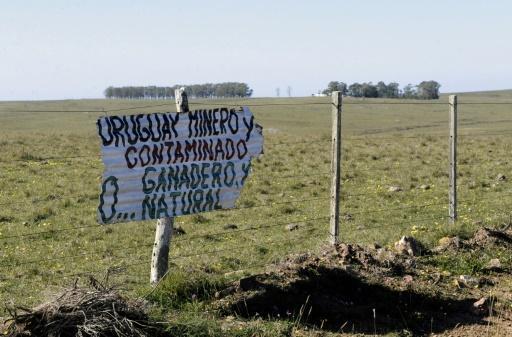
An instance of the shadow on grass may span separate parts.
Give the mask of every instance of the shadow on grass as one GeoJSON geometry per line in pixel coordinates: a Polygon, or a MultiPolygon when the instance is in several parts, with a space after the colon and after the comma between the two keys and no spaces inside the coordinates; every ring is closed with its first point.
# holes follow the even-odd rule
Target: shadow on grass
{"type": "Polygon", "coordinates": [[[342,269],[322,267],[300,269],[298,273],[299,278],[288,283],[261,275],[251,277],[240,285],[245,294],[231,305],[226,311],[248,318],[256,317],[292,320],[315,327],[336,332],[377,333],[381,334],[406,330],[420,335],[439,332],[455,327],[456,325],[483,324],[482,317],[471,310],[474,299],[460,300],[436,297],[407,290],[394,290],[378,284],[369,284],[342,269]]]}

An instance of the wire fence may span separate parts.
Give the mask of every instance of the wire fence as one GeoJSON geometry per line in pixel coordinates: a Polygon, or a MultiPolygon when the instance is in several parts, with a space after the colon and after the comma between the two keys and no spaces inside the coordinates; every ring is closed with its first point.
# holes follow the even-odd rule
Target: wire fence
{"type": "MultiPolygon", "coordinates": [[[[133,287],[145,287],[148,281],[154,227],[152,223],[126,223],[104,226],[95,223],[98,180],[82,181],[78,174],[67,176],[66,171],[95,170],[91,175],[96,178],[102,171],[99,152],[64,154],[58,148],[26,157],[5,140],[0,153],[7,148],[12,152],[0,160],[4,182],[0,197],[0,267],[4,271],[0,277],[0,291],[2,297],[26,295],[33,287],[40,289],[80,276],[113,273],[133,287]],[[31,176],[45,172],[18,165],[22,163],[42,164],[46,162],[62,162],[64,172],[54,179],[43,176],[37,188],[30,187],[30,196],[21,193],[31,176]],[[63,192],[58,186],[76,185],[77,190],[63,192]],[[94,163],[94,168],[82,166],[83,162],[94,163]]],[[[246,106],[260,109],[271,108],[302,109],[310,114],[320,108],[318,116],[302,122],[318,129],[306,137],[270,133],[266,135],[265,153],[254,165],[241,199],[235,208],[178,218],[171,246],[171,268],[190,268],[223,274],[259,269],[278,261],[288,254],[321,248],[328,243],[330,187],[330,102],[314,101],[267,103],[247,100],[225,104],[220,102],[190,102],[191,106],[246,106]]],[[[436,101],[420,102],[361,101],[345,101],[344,124],[342,173],[341,216],[341,240],[349,242],[362,242],[409,233],[413,227],[425,226],[425,238],[434,238],[438,229],[448,230],[448,119],[423,122],[424,113],[411,117],[414,111],[399,111],[400,117],[412,123],[397,129],[398,119],[386,127],[364,128],[364,123],[375,118],[378,111],[369,110],[369,116],[361,116],[364,112],[350,113],[350,106],[366,107],[403,106],[445,107],[447,117],[449,103],[436,101]],[[358,123],[363,127],[359,129],[353,126],[358,123]]],[[[467,117],[470,121],[460,133],[459,165],[465,170],[460,179],[459,222],[477,223],[481,219],[490,222],[509,221],[512,191],[506,176],[512,163],[505,155],[512,143],[512,131],[504,130],[503,124],[512,120],[501,118],[494,122],[499,129],[492,129],[488,116],[512,111],[512,102],[462,102],[459,116],[466,117],[464,107],[468,105],[467,117]],[[483,169],[490,166],[504,170],[487,172],[483,169]],[[504,107],[503,111],[489,110],[488,106],[504,107]],[[496,180],[497,173],[506,173],[496,180]]],[[[174,108],[174,102],[107,109],[0,109],[0,120],[14,117],[8,113],[89,113],[108,114],[167,107],[174,108]]],[[[278,127],[292,124],[305,115],[284,114],[278,127]]],[[[274,128],[270,117],[265,129],[274,128]]],[[[56,168],[50,165],[46,170],[51,173],[56,168]]]]}

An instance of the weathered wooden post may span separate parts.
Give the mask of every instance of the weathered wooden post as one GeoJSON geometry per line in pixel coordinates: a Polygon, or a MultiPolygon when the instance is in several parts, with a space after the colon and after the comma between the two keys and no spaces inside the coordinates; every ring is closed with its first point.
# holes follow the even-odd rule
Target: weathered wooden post
{"type": "MultiPolygon", "coordinates": [[[[168,271],[168,265],[170,242],[172,236],[174,219],[171,217],[159,218],[156,225],[155,241],[153,248],[151,267],[150,281],[152,285],[156,285],[160,280],[168,271]]],[[[187,94],[185,92],[185,88],[175,89],[175,98],[177,110],[178,113],[184,113],[189,111],[187,94]]]]}
{"type": "Polygon", "coordinates": [[[331,169],[331,193],[330,216],[330,238],[332,244],[337,244],[339,241],[340,199],[341,189],[341,147],[342,107],[342,95],[340,91],[336,91],[332,93],[332,146],[331,169]]]}
{"type": "Polygon", "coordinates": [[[449,220],[451,224],[455,223],[457,216],[457,95],[449,95],[450,115],[450,134],[449,138],[450,142],[450,164],[449,177],[450,181],[449,192],[449,220]]]}

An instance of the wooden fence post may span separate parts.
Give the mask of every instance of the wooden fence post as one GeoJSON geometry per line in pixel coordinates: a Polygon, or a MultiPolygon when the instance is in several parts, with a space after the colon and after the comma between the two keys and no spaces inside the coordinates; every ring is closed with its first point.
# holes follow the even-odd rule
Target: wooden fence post
{"type": "Polygon", "coordinates": [[[449,192],[449,220],[451,224],[455,223],[457,216],[457,95],[449,95],[450,115],[450,134],[449,138],[450,142],[450,164],[449,177],[450,181],[449,192]]]}
{"type": "MultiPolygon", "coordinates": [[[[153,286],[157,284],[161,278],[165,276],[168,270],[168,265],[170,242],[172,236],[174,219],[171,217],[159,218],[156,225],[155,241],[153,248],[150,277],[150,281],[153,286]]],[[[189,110],[187,96],[183,88],[175,89],[175,98],[178,113],[188,112],[189,110]]]]}
{"type": "Polygon", "coordinates": [[[330,216],[330,240],[333,245],[339,243],[340,202],[341,184],[341,147],[342,139],[341,135],[342,119],[341,121],[342,113],[342,95],[340,91],[332,92],[332,146],[331,169],[331,193],[330,216]]]}

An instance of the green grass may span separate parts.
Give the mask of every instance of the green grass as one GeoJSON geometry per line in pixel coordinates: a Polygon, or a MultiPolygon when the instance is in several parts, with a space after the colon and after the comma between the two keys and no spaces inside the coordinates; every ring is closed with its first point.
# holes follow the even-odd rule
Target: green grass
{"type": "MultiPolygon", "coordinates": [[[[75,101],[0,102],[0,266],[0,302],[13,301],[18,304],[33,305],[61,286],[70,284],[83,271],[101,276],[110,268],[114,281],[130,294],[146,294],[150,288],[148,284],[151,250],[154,237],[154,222],[134,222],[103,227],[96,224],[95,217],[102,171],[95,120],[107,110],[156,105],[173,102],[116,100],[73,100],[75,101]],[[75,109],[79,112],[58,112],[75,109]]],[[[477,226],[498,224],[509,219],[512,202],[509,173],[511,164],[512,131],[511,105],[459,105],[459,210],[460,218],[456,225],[447,224],[448,168],[448,104],[397,105],[395,100],[366,100],[346,99],[343,114],[343,189],[341,239],[346,242],[391,244],[403,234],[413,235],[431,247],[444,235],[471,233],[477,226]],[[388,187],[399,185],[403,192],[389,192],[388,187]],[[497,181],[496,176],[501,173],[507,176],[506,181],[497,181]],[[417,188],[425,183],[431,187],[426,190],[417,188]]],[[[331,110],[328,98],[283,98],[219,101],[214,103],[263,105],[251,107],[257,122],[264,126],[265,154],[253,162],[253,170],[238,202],[242,210],[179,217],[176,221],[187,233],[173,239],[170,259],[172,272],[160,291],[152,295],[152,301],[163,307],[181,307],[193,292],[200,292],[205,300],[215,288],[242,275],[262,271],[262,265],[274,262],[293,252],[314,251],[327,242],[329,223],[331,110]],[[228,224],[234,224],[239,228],[262,227],[258,230],[223,229],[228,224]],[[299,223],[299,230],[287,231],[285,223],[299,223]]],[[[460,94],[458,103],[483,102],[512,102],[512,91],[460,94]]],[[[118,111],[112,114],[176,110],[171,106],[118,111]]],[[[469,271],[479,267],[470,265],[457,267],[449,260],[434,262],[458,271],[469,271]]],[[[209,105],[203,101],[192,101],[192,108],[209,105]]],[[[218,325],[206,319],[201,324],[213,324],[212,331],[217,331],[218,325]]],[[[201,316],[201,305],[190,318],[201,316]]],[[[448,103],[444,95],[440,100],[431,103],[448,103]]]]}
{"type": "Polygon", "coordinates": [[[455,254],[449,252],[430,256],[424,258],[426,263],[441,269],[454,275],[472,275],[485,273],[484,267],[488,264],[491,259],[498,258],[503,265],[510,266],[512,262],[509,250],[504,248],[487,248],[482,250],[474,250],[462,252],[455,254]]]}
{"type": "Polygon", "coordinates": [[[227,286],[226,280],[223,276],[217,275],[209,275],[203,272],[188,273],[181,270],[170,274],[163,279],[155,290],[149,292],[146,298],[164,308],[180,309],[190,305],[194,306],[198,303],[209,300],[214,297],[215,293],[227,286]]]}

